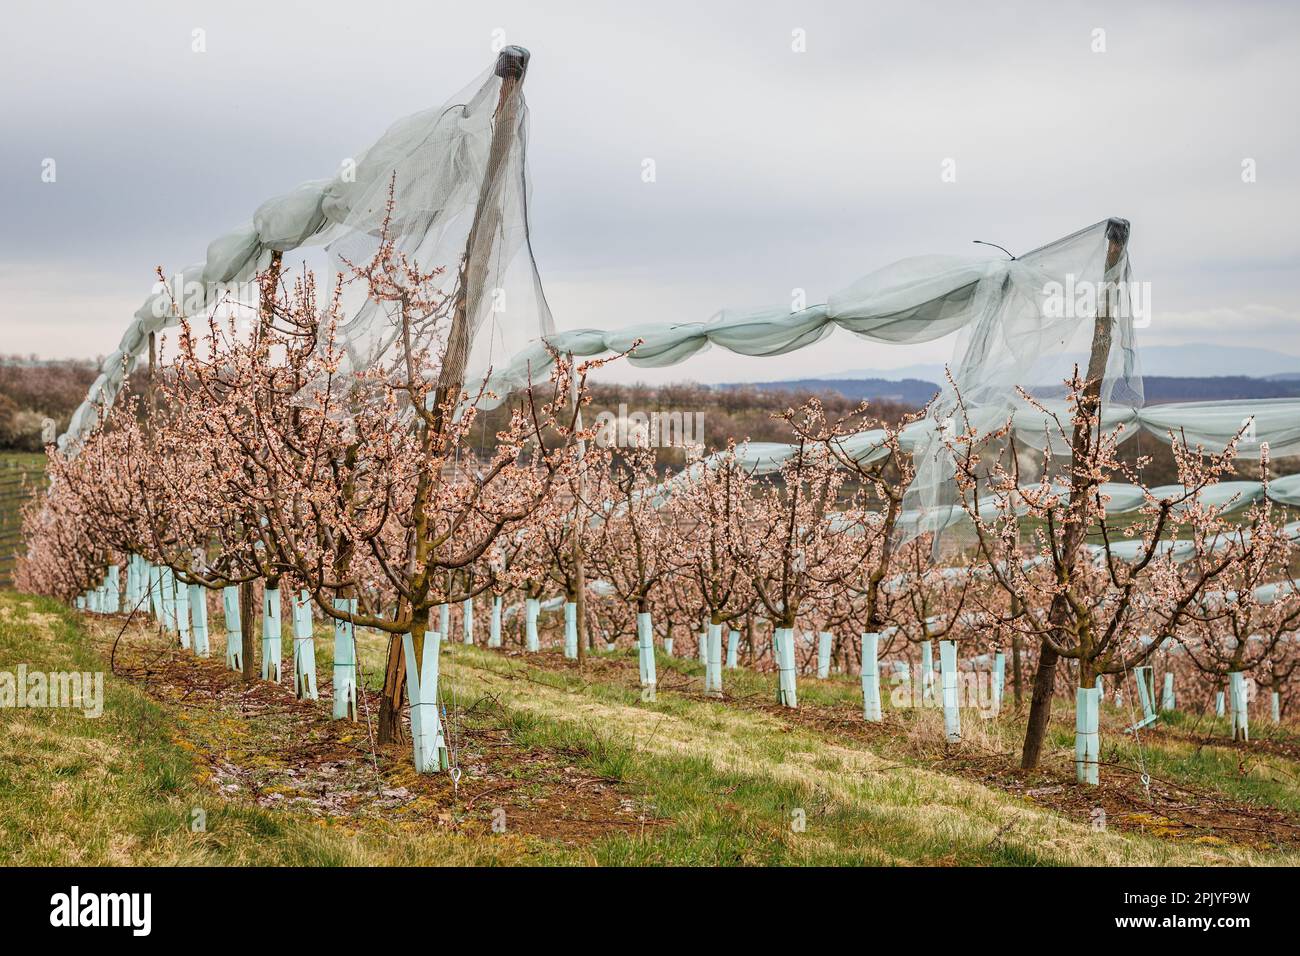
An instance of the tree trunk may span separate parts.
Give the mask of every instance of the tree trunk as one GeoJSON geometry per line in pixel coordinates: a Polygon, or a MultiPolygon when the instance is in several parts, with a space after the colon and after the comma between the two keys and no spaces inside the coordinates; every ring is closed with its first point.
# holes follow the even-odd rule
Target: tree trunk
{"type": "Polygon", "coordinates": [[[385,672],[385,678],[378,722],[378,741],[381,746],[403,742],[404,737],[400,718],[403,696],[403,686],[405,675],[405,661],[400,635],[390,634],[385,672]]]}
{"type": "Polygon", "coordinates": [[[257,613],[257,607],[254,597],[253,582],[244,582],[239,587],[239,611],[241,622],[241,642],[242,676],[245,681],[256,680],[260,674],[256,658],[257,636],[255,622],[261,617],[257,613]]]}
{"type": "Polygon", "coordinates": [[[1034,769],[1038,764],[1051,714],[1051,703],[1054,692],[1057,660],[1059,656],[1055,650],[1045,644],[1041,647],[1039,664],[1035,674],[1030,709],[1022,758],[1022,769],[1034,769]]]}

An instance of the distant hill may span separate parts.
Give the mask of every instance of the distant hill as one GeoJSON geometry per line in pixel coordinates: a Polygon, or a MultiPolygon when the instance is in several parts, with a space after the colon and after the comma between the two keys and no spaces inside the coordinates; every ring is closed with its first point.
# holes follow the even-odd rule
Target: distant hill
{"type": "MultiPolygon", "coordinates": [[[[1150,375],[1143,377],[1145,403],[1150,404],[1182,402],[1239,400],[1300,397],[1300,376],[1272,376],[1266,379],[1243,376],[1185,377],[1150,375]]],[[[936,383],[912,378],[895,381],[879,378],[854,379],[838,378],[834,379],[805,379],[718,386],[727,389],[749,388],[764,392],[793,392],[811,394],[831,394],[856,401],[883,401],[920,409],[940,390],[936,383]]],[[[1045,387],[1034,390],[1036,394],[1047,396],[1061,392],[1060,388],[1045,387]]]]}
{"type": "Polygon", "coordinates": [[[1285,378],[1276,376],[1266,379],[1241,376],[1190,377],[1144,376],[1143,381],[1145,400],[1148,404],[1173,402],[1280,398],[1300,396],[1300,376],[1285,378]]]}
{"type": "MultiPolygon", "coordinates": [[[[1300,397],[1300,380],[1254,378],[1246,376],[1179,377],[1151,375],[1142,378],[1145,405],[1184,402],[1247,400],[1300,397]]],[[[1053,388],[1039,388],[1032,391],[1041,396],[1063,395],[1064,389],[1060,386],[1053,388]]]]}
{"type": "Polygon", "coordinates": [[[782,381],[719,385],[726,390],[751,389],[767,392],[789,392],[816,395],[830,393],[857,401],[865,400],[890,402],[914,408],[920,408],[927,404],[939,390],[933,382],[910,378],[897,381],[877,378],[861,379],[840,379],[802,379],[782,381]]]}
{"type": "MultiPolygon", "coordinates": [[[[1139,345],[1140,365],[1144,376],[1201,378],[1224,376],[1229,377],[1244,376],[1274,380],[1300,380],[1300,357],[1269,349],[1194,343],[1174,346],[1139,345]]],[[[891,369],[857,369],[834,372],[823,377],[828,380],[861,379],[943,381],[943,363],[926,363],[891,369]]]]}
{"type": "MultiPolygon", "coordinates": [[[[768,383],[763,387],[746,384],[728,385],[706,385],[690,382],[660,384],[591,382],[591,402],[584,412],[587,421],[595,422],[605,412],[617,417],[658,412],[680,414],[688,427],[702,430],[691,438],[711,449],[724,448],[729,439],[787,443],[795,439],[792,429],[778,417],[787,409],[796,408],[810,397],[818,397],[830,418],[838,419],[853,413],[862,400],[859,396],[850,397],[817,381],[817,389],[799,388],[792,383],[768,383]]],[[[896,425],[926,402],[934,390],[931,385],[922,391],[924,401],[903,403],[883,396],[873,398],[869,417],[896,425]]],[[[496,433],[505,427],[514,401],[506,401],[501,407],[483,413],[475,426],[475,436],[481,450],[487,454],[494,442],[496,433]]],[[[663,450],[660,455],[660,462],[680,467],[682,456],[677,450],[663,450]]],[[[899,392],[898,383],[889,383],[891,394],[899,392]]]]}

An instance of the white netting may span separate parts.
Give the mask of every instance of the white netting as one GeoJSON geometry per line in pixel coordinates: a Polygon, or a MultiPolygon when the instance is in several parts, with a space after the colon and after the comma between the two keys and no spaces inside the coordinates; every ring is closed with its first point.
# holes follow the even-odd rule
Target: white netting
{"type": "MultiPolygon", "coordinates": [[[[356,183],[332,182],[324,191],[323,207],[328,218],[343,223],[328,248],[340,271],[345,259],[359,265],[369,260],[376,250],[391,185],[395,204],[390,228],[394,251],[417,263],[422,271],[444,270],[437,284],[453,303],[451,311],[463,309],[467,332],[466,383],[478,381],[492,360],[501,360],[555,329],[539,280],[528,236],[527,109],[522,94],[527,52],[512,47],[503,52],[494,67],[442,107],[400,120],[358,161],[356,183]]],[[[350,319],[338,331],[353,368],[366,368],[385,361],[399,328],[388,310],[366,297],[366,290],[355,285],[345,290],[345,310],[350,319]]],[[[435,349],[446,343],[436,337],[433,323],[414,331],[416,347],[435,349]]],[[[445,339],[449,323],[440,320],[436,334],[445,339]]]]}
{"type": "MultiPolygon", "coordinates": [[[[526,153],[527,110],[521,88],[529,54],[518,47],[504,49],[492,68],[444,106],[402,119],[333,179],[308,182],[259,206],[251,222],[210,242],[205,262],[185,268],[175,280],[174,301],[182,315],[196,316],[232,295],[232,288],[247,282],[269,264],[271,254],[325,242],[337,269],[345,258],[363,265],[374,252],[391,181],[396,200],[391,232],[395,248],[427,271],[443,267],[444,292],[464,297],[468,349],[467,383],[491,364],[555,329],[533,261],[528,235],[526,153]]],[[[146,299],[58,442],[68,450],[95,421],[100,409],[113,403],[125,378],[148,353],[149,336],[177,323],[180,317],[168,292],[155,291],[146,299]]],[[[356,369],[382,360],[394,334],[391,320],[357,287],[345,292],[346,319],[340,331],[349,364],[356,369]]],[[[255,302],[255,293],[236,289],[240,302],[255,302]]]]}
{"type": "MultiPolygon", "coordinates": [[[[932,426],[913,447],[915,477],[902,502],[910,534],[941,530],[952,524],[960,505],[953,478],[956,467],[944,435],[972,428],[985,434],[1017,415],[1025,416],[1031,407],[1015,393],[1018,385],[1035,392],[1042,386],[1052,387],[1069,375],[1065,364],[1077,362],[1085,375],[1096,324],[1109,323],[1101,397],[1103,412],[1114,402],[1130,409],[1141,404],[1141,385],[1138,373],[1130,309],[1123,307],[1102,308],[1108,288],[1125,288],[1130,278],[1127,252],[1128,222],[1109,219],[1010,261],[989,263],[977,278],[954,269],[952,296],[964,291],[966,316],[950,368],[951,381],[943,383],[926,416],[932,426]]],[[[1052,443],[1049,427],[1027,427],[1016,434],[1024,443],[1041,449],[1052,443]]]]}
{"type": "MultiPolygon", "coordinates": [[[[904,431],[902,445],[915,456],[916,476],[904,504],[910,532],[939,529],[960,519],[952,479],[954,468],[941,429],[969,424],[988,431],[1015,415],[1020,419],[1017,435],[1027,444],[1042,449],[1052,442],[1041,415],[1016,396],[1015,386],[1027,385],[1046,400],[1068,375],[1070,362],[1086,370],[1100,306],[1116,291],[1104,322],[1108,336],[1102,396],[1104,415],[1108,422],[1134,416],[1142,398],[1127,290],[1130,278],[1127,254],[1128,222],[1109,219],[1013,260],[928,256],[905,259],[870,274],[821,304],[792,314],[780,308],[721,312],[708,322],[662,324],[610,331],[584,329],[562,332],[533,344],[493,371],[492,384],[499,396],[544,373],[551,362],[545,346],[584,357],[624,350],[641,341],[629,358],[633,365],[657,367],[678,363],[712,344],[745,355],[780,355],[819,341],[837,326],[871,341],[916,344],[959,331],[951,373],[925,419],[904,431]]],[[[747,453],[756,469],[773,470],[788,451],[780,445],[753,445],[747,453]]],[[[879,434],[866,433],[849,440],[852,457],[868,460],[878,453],[879,434]]]]}

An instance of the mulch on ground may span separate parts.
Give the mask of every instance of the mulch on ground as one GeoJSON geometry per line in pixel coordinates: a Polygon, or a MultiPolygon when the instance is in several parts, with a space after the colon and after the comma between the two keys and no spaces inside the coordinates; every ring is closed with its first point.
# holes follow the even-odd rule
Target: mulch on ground
{"type": "Polygon", "coordinates": [[[284,682],[246,681],[217,658],[199,659],[155,633],[134,626],[119,639],[121,620],[95,619],[89,626],[97,645],[113,657],[115,674],[133,683],[177,715],[176,743],[193,755],[201,781],[230,800],[245,800],[267,808],[284,808],[362,830],[371,820],[414,829],[441,827],[461,833],[483,833],[504,825],[511,833],[579,845],[618,833],[633,835],[662,822],[616,780],[595,776],[578,765],[579,755],[521,745],[512,738],[499,709],[492,700],[470,702],[446,718],[445,730],[454,763],[451,773],[415,774],[410,743],[380,747],[374,736],[381,695],[366,689],[358,700],[358,721],[332,720],[332,682],[320,677],[320,700],[297,700],[292,684],[292,658],[283,662],[284,682]]]}

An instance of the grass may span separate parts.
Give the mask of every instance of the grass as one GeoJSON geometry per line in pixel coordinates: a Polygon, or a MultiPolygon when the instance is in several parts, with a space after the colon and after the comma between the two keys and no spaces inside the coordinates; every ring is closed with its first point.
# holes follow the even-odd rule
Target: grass
{"type": "MultiPolygon", "coordinates": [[[[1139,773],[1143,771],[1181,785],[1208,788],[1234,800],[1300,813],[1300,764],[1257,747],[1244,750],[1224,745],[1232,738],[1229,719],[1178,711],[1162,714],[1160,724],[1135,736],[1125,731],[1133,718],[1129,710],[1114,705],[1109,695],[1101,709],[1102,761],[1139,773]]],[[[1024,735],[1023,724],[1010,705],[1011,689],[1007,687],[1008,706],[996,718],[986,719],[971,710],[962,713],[966,741],[976,748],[1003,754],[1017,754],[1024,735]]],[[[800,679],[799,703],[854,712],[860,707],[860,686],[856,678],[837,677],[825,681],[800,679]]],[[[1074,702],[1060,697],[1055,701],[1048,745],[1051,755],[1061,767],[1072,768],[1074,744],[1074,702]]],[[[774,677],[740,668],[725,672],[728,693],[737,697],[773,696],[774,677]]],[[[882,690],[883,706],[912,735],[921,730],[931,737],[937,713],[892,707],[887,684],[882,690]]],[[[1292,744],[1300,753],[1300,737],[1293,729],[1258,721],[1251,731],[1256,742],[1277,740],[1292,744]]],[[[703,667],[694,661],[675,658],[660,661],[661,671],[665,666],[680,675],[702,680],[703,667]]],[[[879,746],[898,755],[914,752],[901,738],[893,748],[886,739],[879,746]]]]}
{"type": "Polygon", "coordinates": [[[15,555],[21,545],[20,530],[20,510],[28,495],[28,486],[23,485],[24,477],[31,486],[38,484],[44,471],[45,457],[43,453],[0,451],[0,588],[10,582],[13,570],[15,555]]]}
{"type": "Polygon", "coordinates": [[[43,471],[46,459],[44,452],[27,452],[7,450],[0,450],[0,467],[9,466],[25,469],[43,471]]]}
{"type": "MultiPolygon", "coordinates": [[[[396,813],[337,820],[221,795],[205,772],[213,747],[237,762],[274,761],[278,741],[257,720],[240,720],[108,675],[104,717],[94,720],[69,711],[0,711],[0,863],[392,864],[435,863],[674,865],[1174,865],[1297,864],[1300,856],[1222,839],[1174,839],[1162,827],[1093,830],[1082,820],[983,779],[960,761],[1014,752],[1018,725],[1012,715],[986,721],[965,713],[967,738],[956,759],[944,749],[935,711],[892,711],[883,728],[866,728],[859,719],[856,680],[800,681],[800,720],[771,707],[773,677],[742,669],[724,672],[730,701],[717,702],[697,694],[698,662],[661,656],[658,700],[641,701],[632,651],[598,653],[581,672],[551,652],[526,657],[453,643],[443,646],[443,696],[467,742],[460,751],[471,779],[481,754],[499,751],[503,768],[491,771],[532,811],[554,814],[556,831],[492,833],[485,824],[493,803],[486,798],[449,829],[396,813]],[[591,785],[642,810],[643,825],[600,828],[600,811],[571,806],[591,785]],[[207,810],[207,832],[189,832],[193,807],[207,810]],[[578,835],[559,832],[575,813],[586,828],[578,835]]],[[[1252,755],[1245,770],[1238,750],[1204,746],[1175,723],[1166,736],[1143,737],[1141,757],[1158,777],[1284,812],[1297,810],[1296,763],[1282,756],[1252,755]]],[[[101,669],[106,626],[43,600],[0,592],[0,660],[53,669],[101,669]]],[[[413,788],[430,814],[446,810],[446,779],[414,781],[406,747],[381,756],[384,779],[413,788]]],[[[1117,732],[1122,715],[1107,709],[1102,758],[1119,764],[1139,760],[1137,745],[1117,732]]],[[[1051,731],[1049,763],[1068,759],[1072,716],[1063,705],[1051,731]]],[[[378,683],[383,640],[365,632],[357,640],[367,682],[378,683]]],[[[321,626],[316,640],[320,683],[328,684],[332,643],[321,626]]],[[[222,652],[218,617],[212,662],[185,662],[186,667],[219,669],[222,652]]],[[[330,729],[323,701],[318,724],[330,729]]]]}
{"type": "MultiPolygon", "coordinates": [[[[510,848],[476,848],[454,838],[409,842],[399,829],[359,834],[290,812],[273,811],[221,798],[204,785],[192,751],[178,732],[177,712],[150,699],[139,689],[106,674],[103,715],[95,720],[71,709],[0,709],[0,865],[345,865],[491,862],[510,848]],[[204,832],[192,831],[196,809],[207,814],[204,832]]],[[[105,670],[77,617],[55,602],[0,592],[0,660],[7,671],[24,662],[30,670],[105,670]]]]}
{"type": "MultiPolygon", "coordinates": [[[[607,861],[722,864],[733,863],[827,864],[886,863],[1061,865],[1096,863],[1151,865],[1296,859],[1290,855],[1270,856],[1243,849],[1181,843],[1114,831],[1101,833],[999,791],[857,743],[792,726],[771,715],[697,698],[661,693],[655,704],[641,704],[634,690],[564,672],[559,674],[476,648],[453,647],[450,654],[462,662],[457,680],[472,693],[494,694],[508,708],[530,712],[540,733],[594,734],[619,741],[627,751],[625,778],[674,822],[654,840],[634,847],[609,844],[607,861]],[[807,829],[796,833],[794,811],[802,810],[807,829]]],[[[845,682],[808,682],[808,698],[843,695],[845,682]]],[[[760,684],[770,696],[771,677],[730,671],[742,683],[760,684]]],[[[699,665],[664,660],[665,669],[694,671],[699,665]]]]}

